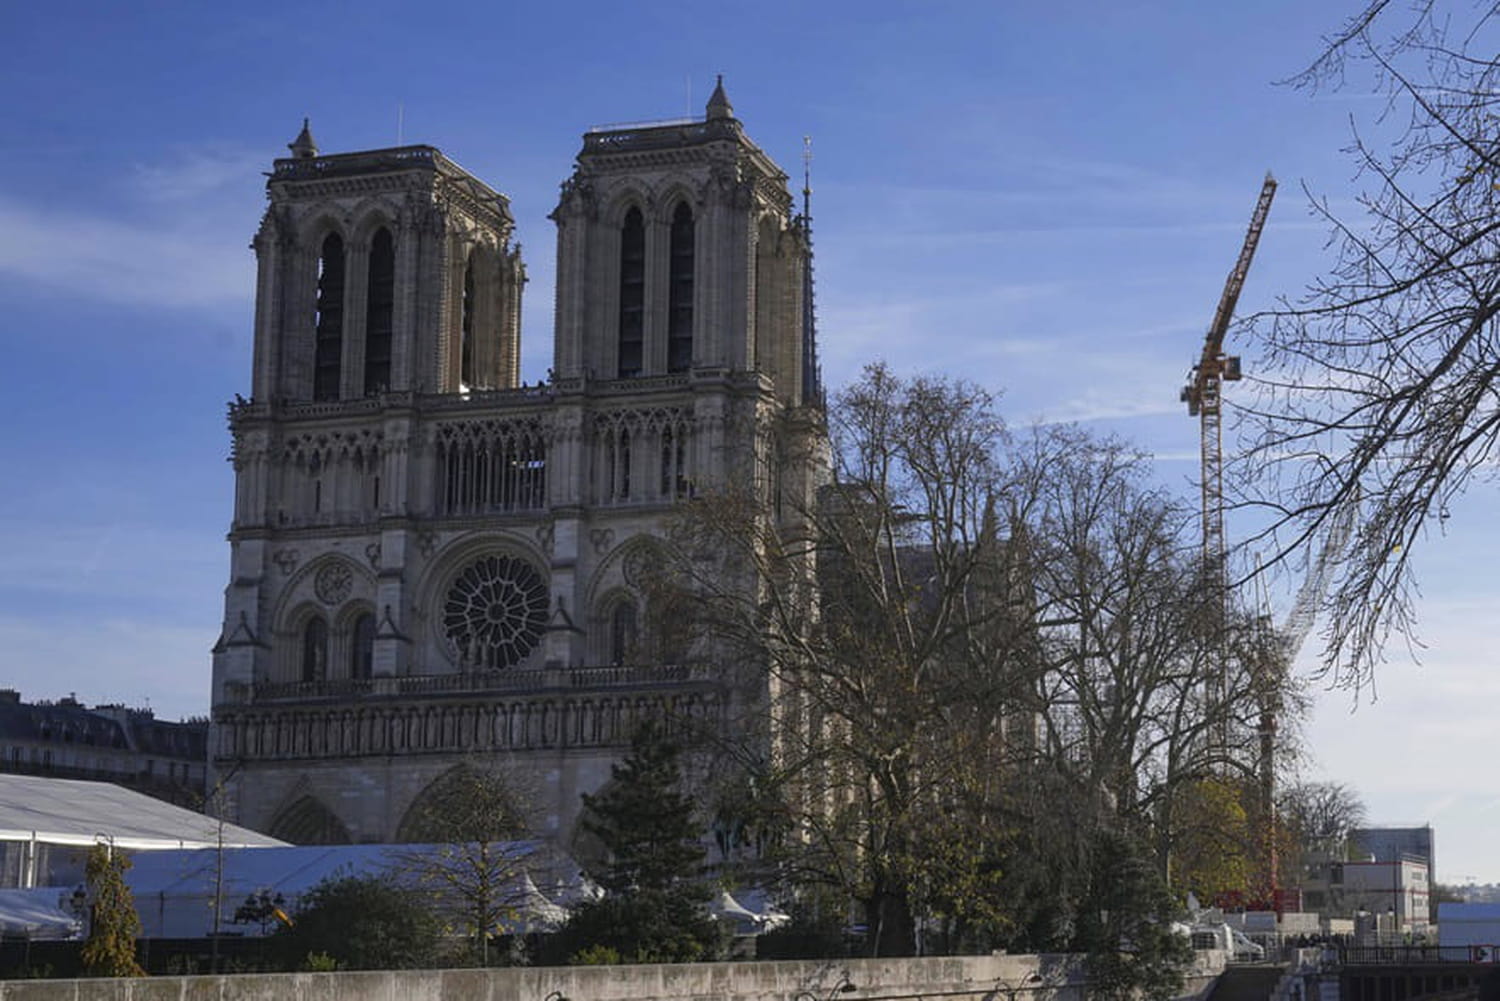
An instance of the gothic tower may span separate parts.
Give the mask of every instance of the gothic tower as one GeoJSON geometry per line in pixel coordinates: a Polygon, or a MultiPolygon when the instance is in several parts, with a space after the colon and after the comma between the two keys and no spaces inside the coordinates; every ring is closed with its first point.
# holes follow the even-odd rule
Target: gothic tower
{"type": "Polygon", "coordinates": [[[254,244],[259,263],[252,397],[230,406],[236,493],[224,627],[214,656],[214,759],[237,821],[297,842],[418,840],[421,797],[455,767],[498,760],[531,776],[538,833],[567,839],[583,792],[597,790],[640,717],[679,713],[722,726],[731,692],[713,670],[680,667],[645,637],[640,565],[678,501],[747,472],[763,485],[769,511],[788,490],[810,498],[821,477],[818,401],[807,399],[806,221],[794,216],[784,173],[747,137],[719,86],[703,119],[589,131],[556,211],[558,264],[554,367],[546,384],[518,386],[520,292],[525,280],[506,199],[427,145],[321,156],[306,127],[269,176],[269,207],[254,244]]]}

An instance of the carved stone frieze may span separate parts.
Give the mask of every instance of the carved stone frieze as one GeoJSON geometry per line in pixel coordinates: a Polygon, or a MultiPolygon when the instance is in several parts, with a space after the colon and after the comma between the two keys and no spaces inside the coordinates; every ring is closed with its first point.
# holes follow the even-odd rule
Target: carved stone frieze
{"type": "Polygon", "coordinates": [[[387,755],[408,755],[502,750],[520,752],[563,748],[616,748],[628,746],[632,732],[641,720],[656,719],[683,726],[718,726],[722,716],[722,696],[716,688],[702,685],[665,691],[601,691],[555,692],[442,701],[358,702],[221,708],[218,713],[218,757],[246,762],[387,755]]]}

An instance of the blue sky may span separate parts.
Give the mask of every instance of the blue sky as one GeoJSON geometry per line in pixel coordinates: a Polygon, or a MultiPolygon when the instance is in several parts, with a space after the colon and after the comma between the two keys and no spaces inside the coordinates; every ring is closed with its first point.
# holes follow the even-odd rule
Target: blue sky
{"type": "MultiPolygon", "coordinates": [[[[511,197],[530,275],[523,324],[523,377],[540,379],[550,360],[554,228],[546,218],[588,126],[697,113],[721,72],[740,120],[770,154],[796,176],[804,133],[813,135],[820,316],[826,377],[835,387],[877,356],[902,370],[958,373],[1002,390],[1009,420],[1079,420],[1153,450],[1162,480],[1192,491],[1198,432],[1176,399],[1238,247],[1265,169],[1284,182],[1242,303],[1242,313],[1299,288],[1324,261],[1325,229],[1309,217],[1299,183],[1352,207],[1347,121],[1379,106],[1359,92],[1314,96],[1276,84],[1304,66],[1354,3],[1269,0],[1254,4],[1135,2],[632,4],[381,3],[57,3],[0,5],[0,87],[9,98],[0,156],[0,470],[0,681],[35,699],[75,692],[86,701],[148,702],[166,717],[207,712],[209,665],[227,567],[231,480],[223,405],[248,387],[253,259],[247,245],[260,217],[265,171],[308,115],[324,152],[394,145],[430,142],[511,197]]],[[[1486,770],[1499,691],[1486,621],[1498,605],[1491,574],[1500,546],[1492,493],[1479,487],[1420,556],[1422,663],[1393,648],[1373,704],[1325,692],[1306,728],[1309,776],[1332,776],[1359,788],[1375,821],[1434,823],[1441,880],[1499,880],[1500,784],[1486,770]]]]}

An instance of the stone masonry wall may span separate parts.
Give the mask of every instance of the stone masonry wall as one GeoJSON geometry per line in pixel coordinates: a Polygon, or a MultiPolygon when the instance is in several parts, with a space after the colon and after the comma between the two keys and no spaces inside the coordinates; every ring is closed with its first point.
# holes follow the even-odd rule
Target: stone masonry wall
{"type": "MultiPolygon", "coordinates": [[[[804,991],[823,1001],[846,975],[856,990],[831,994],[842,1001],[890,1001],[919,998],[988,1001],[1083,1001],[1082,964],[1067,956],[1013,956],[996,954],[985,956],[875,960],[750,962],[599,967],[549,967],[478,970],[401,971],[165,977],[125,980],[0,981],[0,1001],[547,1001],[656,1001],[794,1001],[804,991]]],[[[1202,999],[1224,966],[1223,953],[1200,953],[1182,999],[1202,999]]]]}

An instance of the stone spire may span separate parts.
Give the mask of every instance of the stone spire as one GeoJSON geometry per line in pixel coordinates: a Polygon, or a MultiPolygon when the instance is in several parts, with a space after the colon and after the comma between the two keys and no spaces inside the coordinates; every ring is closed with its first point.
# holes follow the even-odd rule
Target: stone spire
{"type": "Polygon", "coordinates": [[[730,119],[734,118],[733,109],[724,91],[722,74],[718,74],[716,86],[706,106],[706,116],[708,120],[723,119],[730,119]]]}
{"type": "Polygon", "coordinates": [[[318,153],[318,148],[311,134],[310,129],[309,119],[304,117],[302,129],[292,143],[288,144],[294,158],[300,159],[317,157],[318,153]]]}

